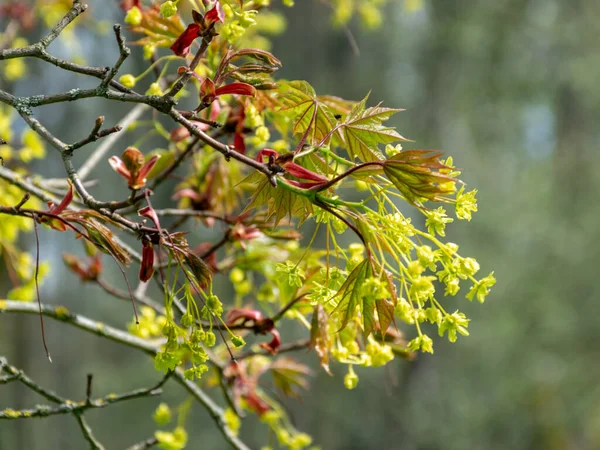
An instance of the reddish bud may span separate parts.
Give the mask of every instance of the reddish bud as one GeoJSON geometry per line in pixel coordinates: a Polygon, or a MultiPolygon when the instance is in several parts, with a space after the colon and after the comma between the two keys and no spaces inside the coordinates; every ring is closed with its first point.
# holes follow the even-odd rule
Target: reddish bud
{"type": "Polygon", "coordinates": [[[202,83],[200,87],[200,94],[201,102],[207,104],[211,103],[215,99],[216,93],[214,82],[210,78],[206,78],[202,83]]]}
{"type": "Polygon", "coordinates": [[[147,180],[146,178],[156,163],[160,155],[155,155],[145,162],[143,154],[137,149],[133,147],[128,147],[124,152],[121,158],[114,156],[109,159],[109,163],[114,170],[128,181],[129,188],[134,190],[141,189],[145,184],[147,180]]]}

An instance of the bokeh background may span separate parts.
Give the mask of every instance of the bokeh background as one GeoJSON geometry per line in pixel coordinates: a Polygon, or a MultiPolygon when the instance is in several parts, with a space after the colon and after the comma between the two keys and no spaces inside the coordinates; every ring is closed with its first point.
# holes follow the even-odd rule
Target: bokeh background
{"type": "MultiPolygon", "coordinates": [[[[299,0],[294,9],[284,11],[289,20],[287,33],[275,39],[273,51],[285,64],[280,77],[307,80],[320,92],[358,100],[371,90],[371,101],[408,110],[391,119],[400,133],[416,141],[412,148],[444,149],[464,171],[463,180],[479,190],[479,211],[470,223],[456,223],[449,227],[449,239],[461,244],[462,254],[475,256],[486,273],[494,269],[498,282],[484,305],[462,301],[460,306],[471,319],[470,336],[452,344],[436,340],[435,355],[421,355],[414,362],[396,361],[382,369],[359,370],[358,389],[349,393],[342,385],[343,367],[334,367],[335,378],[317,370],[301,402],[286,402],[297,427],[312,434],[322,449],[450,449],[575,450],[600,449],[600,290],[598,280],[600,253],[600,164],[598,156],[600,104],[600,3],[596,0],[413,0],[389,2],[381,29],[369,33],[353,22],[350,27],[361,54],[355,54],[345,31],[331,27],[329,9],[319,1],[299,0]]],[[[146,356],[47,319],[46,329],[55,363],[45,361],[37,318],[0,314],[0,352],[43,384],[70,398],[84,398],[87,373],[94,373],[94,390],[97,396],[153,384],[159,377],[146,356]]],[[[52,262],[52,274],[43,287],[43,299],[122,328],[130,319],[130,305],[105,296],[97,287],[79,284],[62,269],[60,253],[80,245],[65,237],[44,232],[41,255],[52,262]]],[[[87,448],[72,416],[26,421],[0,421],[0,450],[77,449],[87,448]]],[[[161,399],[151,398],[123,403],[85,415],[107,449],[123,448],[153,434],[152,412],[161,399]]],[[[41,120],[67,141],[79,139],[101,110],[110,124],[123,115],[127,108],[98,100],[41,108],[41,120]]],[[[91,83],[83,78],[64,74],[45,64],[30,62],[30,78],[14,87],[15,94],[54,92],[91,83]]],[[[189,449],[227,448],[213,423],[198,405],[188,419],[189,449]]],[[[94,65],[110,64],[117,56],[110,34],[101,37],[80,37],[75,46],[94,65]]],[[[13,384],[0,387],[0,407],[24,408],[43,399],[13,384]]],[[[266,428],[248,419],[242,429],[242,436],[255,449],[265,442],[266,428]]],[[[114,2],[90,0],[95,20],[113,22],[119,14],[114,2]]],[[[47,176],[63,176],[60,161],[52,154],[36,168],[47,176]]],[[[173,405],[187,398],[178,385],[169,386],[164,398],[173,405]]],[[[114,193],[109,182],[93,193],[107,199],[114,193]]],[[[137,54],[128,61],[125,71],[135,72],[142,59],[137,54]]],[[[0,298],[10,287],[0,264],[0,298]]],[[[53,52],[70,56],[73,47],[56,43],[53,52]]],[[[107,170],[98,176],[117,180],[107,170]]]]}

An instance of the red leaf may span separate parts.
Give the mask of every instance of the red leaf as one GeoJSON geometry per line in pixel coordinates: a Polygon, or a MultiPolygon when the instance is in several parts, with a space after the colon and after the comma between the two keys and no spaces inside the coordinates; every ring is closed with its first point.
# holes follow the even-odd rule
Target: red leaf
{"type": "Polygon", "coordinates": [[[273,355],[277,353],[278,350],[281,345],[281,339],[278,330],[272,328],[271,333],[273,337],[271,341],[267,344],[263,343],[259,346],[266,350],[273,355]]]}
{"type": "Polygon", "coordinates": [[[215,92],[215,96],[218,96],[228,94],[233,94],[250,96],[254,96],[256,91],[254,87],[246,83],[233,83],[217,88],[215,92]]]}
{"type": "Polygon", "coordinates": [[[238,153],[245,154],[246,148],[244,139],[244,135],[242,133],[236,132],[234,135],[234,141],[233,145],[235,149],[238,153]]]}
{"type": "Polygon", "coordinates": [[[146,206],[138,211],[138,215],[144,217],[150,218],[153,221],[157,228],[160,228],[160,223],[158,217],[155,210],[149,206],[146,206]]]}
{"type": "Polygon", "coordinates": [[[141,184],[140,188],[141,187],[146,183],[146,177],[150,172],[153,168],[160,157],[160,155],[154,155],[143,165],[139,172],[138,179],[137,178],[138,183],[136,184],[141,184]]]}
{"type": "Polygon", "coordinates": [[[129,171],[126,167],[124,162],[120,158],[116,156],[112,156],[108,161],[111,166],[115,172],[122,176],[129,181],[131,175],[129,171]]]}
{"type": "Polygon", "coordinates": [[[310,189],[325,184],[322,182],[314,182],[316,181],[305,182],[295,181],[297,180],[284,179],[284,183],[285,182],[293,186],[300,187],[298,188],[305,189],[310,189]]]}
{"type": "Polygon", "coordinates": [[[309,170],[295,163],[291,162],[284,165],[285,170],[290,174],[298,178],[324,183],[330,181],[325,177],[309,170]]]}
{"type": "Polygon", "coordinates": [[[142,260],[140,269],[139,278],[142,282],[148,281],[152,276],[154,272],[154,252],[153,245],[149,241],[145,241],[143,246],[142,253],[142,260]]]}
{"type": "Polygon", "coordinates": [[[192,43],[196,38],[200,36],[201,27],[197,24],[194,23],[187,26],[183,33],[178,37],[170,48],[176,55],[184,57],[189,54],[192,43]]]}
{"type": "Polygon", "coordinates": [[[55,215],[58,215],[64,211],[69,205],[72,202],[73,198],[73,187],[70,181],[69,182],[69,189],[61,202],[58,206],[52,206],[48,212],[55,215]]]}
{"type": "Polygon", "coordinates": [[[264,162],[264,157],[269,157],[277,158],[279,155],[275,150],[267,148],[264,148],[258,152],[257,157],[256,155],[256,160],[262,163],[264,162]]]}
{"type": "Polygon", "coordinates": [[[245,324],[248,321],[252,321],[256,323],[261,322],[263,318],[261,312],[255,310],[234,308],[227,313],[226,321],[228,325],[232,325],[241,320],[242,318],[241,323],[245,324]]]}
{"type": "Polygon", "coordinates": [[[214,5],[213,8],[206,12],[204,19],[207,27],[210,27],[210,25],[218,22],[223,24],[225,15],[222,7],[219,1],[217,0],[214,5]]]}

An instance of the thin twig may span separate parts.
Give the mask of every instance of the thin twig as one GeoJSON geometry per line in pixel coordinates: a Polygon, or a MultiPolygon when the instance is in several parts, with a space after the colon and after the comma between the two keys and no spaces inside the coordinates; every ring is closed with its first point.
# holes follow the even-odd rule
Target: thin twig
{"type": "Polygon", "coordinates": [[[34,227],[36,242],[36,258],[35,273],[34,277],[36,290],[37,299],[39,307],[39,314],[41,330],[43,345],[48,359],[51,363],[52,361],[46,341],[44,323],[42,311],[42,306],[39,289],[39,283],[38,279],[39,271],[39,260],[40,248],[39,235],[37,223],[37,216],[34,214],[32,217],[34,227]]]}
{"type": "MultiPolygon", "coordinates": [[[[110,151],[117,141],[122,137],[123,133],[118,133],[110,136],[102,142],[102,143],[85,162],[79,171],[79,176],[81,180],[85,180],[90,173],[97,165],[107,152],[110,151]]],[[[127,130],[129,126],[139,118],[143,113],[149,109],[149,106],[144,104],[138,104],[125,115],[118,124],[123,130],[127,130]]]]}

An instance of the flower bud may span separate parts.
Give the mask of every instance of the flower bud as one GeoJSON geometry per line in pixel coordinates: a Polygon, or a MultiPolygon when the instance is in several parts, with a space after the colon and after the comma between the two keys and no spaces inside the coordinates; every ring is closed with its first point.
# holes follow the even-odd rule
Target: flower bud
{"type": "Polygon", "coordinates": [[[163,18],[168,18],[176,14],[177,12],[177,5],[172,1],[167,1],[161,5],[160,8],[160,13],[163,18]]]}
{"type": "Polygon", "coordinates": [[[124,86],[128,88],[132,88],[136,85],[136,80],[134,76],[130,74],[125,74],[119,78],[119,82],[124,86]]]}
{"type": "Polygon", "coordinates": [[[129,25],[136,26],[140,25],[142,21],[143,15],[141,11],[138,7],[134,6],[128,11],[125,17],[125,22],[129,25]]]}

